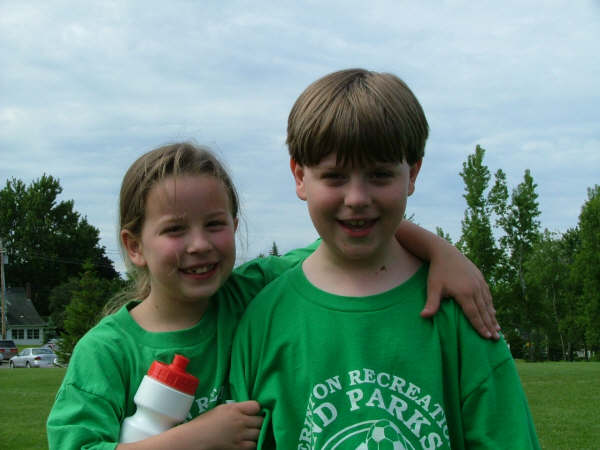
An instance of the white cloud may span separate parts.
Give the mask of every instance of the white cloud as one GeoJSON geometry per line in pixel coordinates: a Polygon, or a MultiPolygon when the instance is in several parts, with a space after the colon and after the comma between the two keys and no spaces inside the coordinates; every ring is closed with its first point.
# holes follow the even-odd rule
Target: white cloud
{"type": "Polygon", "coordinates": [[[396,73],[408,82],[420,99],[429,118],[431,134],[416,193],[408,202],[419,223],[433,230],[437,224],[458,239],[464,207],[461,164],[478,143],[488,150],[486,160],[492,171],[502,167],[512,186],[520,182],[524,169],[530,168],[539,187],[542,225],[561,232],[575,224],[588,187],[598,182],[600,124],[600,62],[595,55],[600,36],[600,9],[594,1],[529,3],[448,1],[435,3],[382,1],[306,2],[302,4],[273,2],[95,2],[40,1],[4,3],[0,23],[1,63],[0,144],[0,183],[13,176],[28,182],[46,172],[60,179],[66,199],[74,199],[76,208],[101,230],[102,242],[116,256],[116,206],[120,180],[128,165],[144,151],[169,141],[191,138],[216,148],[232,171],[242,193],[248,226],[248,256],[267,251],[274,239],[283,250],[311,241],[315,236],[302,203],[295,197],[284,145],[287,114],[296,97],[310,82],[330,71],[355,66],[396,73]]]}

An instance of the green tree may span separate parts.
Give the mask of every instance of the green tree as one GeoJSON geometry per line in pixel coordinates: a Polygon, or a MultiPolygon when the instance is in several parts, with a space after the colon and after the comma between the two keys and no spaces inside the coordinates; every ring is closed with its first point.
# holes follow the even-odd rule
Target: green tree
{"type": "Polygon", "coordinates": [[[500,238],[501,246],[508,262],[503,266],[504,276],[507,281],[502,297],[504,301],[510,298],[509,307],[512,314],[509,316],[513,326],[529,333],[529,350],[528,359],[533,360],[538,359],[541,348],[542,333],[540,328],[543,321],[539,314],[540,307],[539,298],[529,295],[525,275],[525,264],[540,236],[540,224],[537,218],[540,214],[535,183],[528,168],[524,174],[523,180],[512,192],[510,204],[504,210],[496,209],[503,214],[498,217],[497,221],[505,234],[500,238]]]}
{"type": "Polygon", "coordinates": [[[463,170],[459,173],[465,184],[465,198],[467,205],[462,222],[462,233],[457,245],[462,252],[477,265],[489,283],[493,282],[499,254],[492,231],[490,220],[491,208],[486,195],[490,179],[489,169],[483,163],[485,149],[477,145],[474,153],[468,156],[467,161],[463,163],[463,170]]]}
{"type": "Polygon", "coordinates": [[[60,349],[58,354],[63,362],[68,362],[74,347],[78,341],[88,330],[94,326],[101,317],[104,305],[123,287],[123,283],[120,279],[110,280],[99,277],[91,263],[87,262],[83,264],[84,271],[74,286],[69,286],[72,290],[70,301],[64,312],[63,327],[64,331],[61,335],[61,342],[60,349]]]}
{"type": "Polygon", "coordinates": [[[585,329],[587,325],[587,317],[585,313],[585,305],[583,297],[583,288],[580,279],[580,274],[576,266],[575,260],[581,246],[580,232],[578,228],[572,228],[563,233],[561,239],[562,254],[566,261],[569,267],[568,275],[563,292],[563,305],[565,306],[563,315],[560,320],[560,325],[562,333],[566,336],[567,343],[566,358],[571,361],[574,359],[574,351],[578,350],[585,347],[585,329]]]}
{"type": "Polygon", "coordinates": [[[575,260],[575,275],[582,287],[582,303],[585,307],[586,324],[585,329],[585,339],[588,349],[595,351],[597,356],[600,349],[600,186],[596,185],[588,190],[588,198],[583,206],[579,217],[580,245],[575,260]]]}
{"type": "Polygon", "coordinates": [[[449,233],[446,233],[441,227],[437,226],[436,227],[436,235],[444,239],[451,244],[452,244],[452,239],[449,233]]]}
{"type": "Polygon", "coordinates": [[[572,265],[572,255],[564,244],[562,236],[545,230],[538,241],[534,244],[531,254],[525,264],[525,280],[530,292],[530,296],[538,299],[539,308],[537,313],[538,319],[537,321],[543,329],[546,337],[546,347],[548,351],[548,357],[553,360],[566,359],[572,347],[570,340],[574,335],[567,330],[574,323],[572,315],[575,311],[571,307],[571,302],[575,300],[568,291],[569,285],[570,269],[572,265]]]}
{"type": "Polygon", "coordinates": [[[54,325],[59,332],[64,330],[64,322],[65,310],[72,298],[74,293],[79,287],[79,279],[72,277],[67,281],[53,288],[49,295],[49,301],[50,317],[54,325]]]}
{"type": "Polygon", "coordinates": [[[87,222],[87,219],[75,211],[73,200],[59,201],[58,196],[63,192],[59,181],[51,176],[45,175],[27,185],[20,180],[14,178],[7,181],[6,185],[0,192],[0,237],[4,240],[10,261],[5,269],[7,282],[12,286],[25,286],[28,282],[32,287],[32,300],[41,315],[49,315],[48,297],[51,290],[71,277],[81,273],[83,261],[88,260],[93,263],[100,277],[111,279],[119,277],[110,259],[106,257],[104,247],[99,245],[99,231],[87,222]]]}
{"type": "Polygon", "coordinates": [[[273,242],[270,252],[269,250],[269,255],[274,256],[280,256],[280,254],[277,245],[275,241],[273,241],[273,242]]]}

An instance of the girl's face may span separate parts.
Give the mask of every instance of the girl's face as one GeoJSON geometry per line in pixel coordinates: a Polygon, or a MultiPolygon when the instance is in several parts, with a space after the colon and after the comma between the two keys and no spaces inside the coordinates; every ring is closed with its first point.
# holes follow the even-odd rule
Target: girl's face
{"type": "Polygon", "coordinates": [[[146,266],[149,272],[152,300],[159,303],[170,302],[195,302],[206,300],[214,294],[230,275],[235,261],[235,231],[237,227],[237,219],[232,218],[230,201],[224,183],[210,175],[183,175],[166,178],[155,185],[147,195],[144,222],[139,239],[130,235],[124,238],[129,255],[134,264],[141,267],[146,266]]]}

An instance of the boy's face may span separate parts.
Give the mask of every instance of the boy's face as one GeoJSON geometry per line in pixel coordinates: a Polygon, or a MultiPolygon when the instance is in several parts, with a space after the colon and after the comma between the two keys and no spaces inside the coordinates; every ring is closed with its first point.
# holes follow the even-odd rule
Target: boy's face
{"type": "Polygon", "coordinates": [[[292,159],[291,167],[296,183],[296,191],[299,198],[306,201],[312,221],[328,250],[344,261],[376,262],[385,257],[405,212],[407,197],[413,193],[416,179],[421,165],[421,161],[412,166],[405,163],[377,163],[366,167],[336,166],[336,153],[327,156],[316,166],[300,166],[292,159]]]}

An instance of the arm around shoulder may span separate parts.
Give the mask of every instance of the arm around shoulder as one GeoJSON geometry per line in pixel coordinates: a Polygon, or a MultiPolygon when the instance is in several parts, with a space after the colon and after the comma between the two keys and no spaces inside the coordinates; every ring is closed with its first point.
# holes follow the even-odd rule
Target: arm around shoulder
{"type": "Polygon", "coordinates": [[[416,256],[425,261],[430,261],[426,304],[421,314],[424,317],[431,317],[438,311],[442,298],[451,297],[460,305],[468,319],[482,337],[498,339],[498,333],[499,327],[495,317],[495,311],[488,285],[479,269],[455,247],[444,239],[405,219],[397,230],[396,237],[404,247],[416,256]]]}

